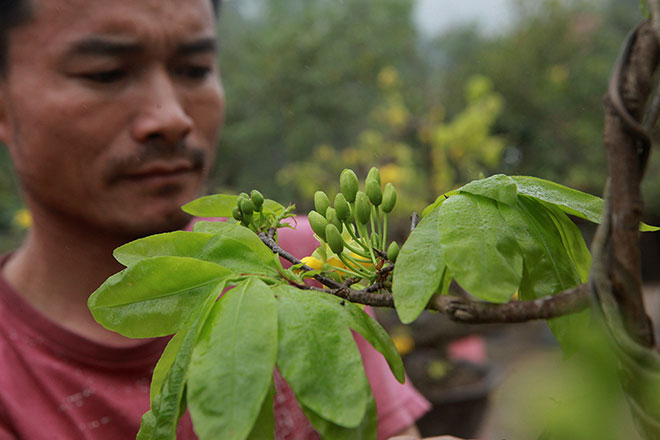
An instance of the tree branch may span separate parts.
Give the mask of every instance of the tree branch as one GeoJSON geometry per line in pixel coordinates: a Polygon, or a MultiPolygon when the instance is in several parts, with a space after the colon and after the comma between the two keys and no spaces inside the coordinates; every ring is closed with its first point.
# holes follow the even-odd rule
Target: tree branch
{"type": "MultiPolygon", "coordinates": [[[[514,301],[504,304],[497,304],[472,301],[453,296],[435,296],[425,308],[447,314],[453,320],[466,323],[514,323],[542,319],[548,319],[578,312],[585,309],[588,305],[588,290],[586,285],[581,285],[559,294],[530,301],[514,301]]],[[[314,278],[330,289],[326,289],[310,286],[309,289],[331,294],[352,302],[374,307],[381,307],[394,308],[394,302],[392,294],[388,292],[381,292],[384,286],[380,281],[361,290],[352,289],[353,279],[343,284],[317,273],[314,278]]],[[[293,264],[303,264],[296,257],[279,247],[275,241],[264,233],[260,233],[259,237],[272,251],[293,264]]],[[[386,273],[392,270],[394,266],[389,266],[382,270],[386,273]]],[[[303,270],[312,271],[310,267],[302,265],[303,270]]]]}
{"type": "Polygon", "coordinates": [[[650,22],[644,22],[627,39],[613,71],[606,101],[605,138],[611,187],[612,212],[611,216],[612,232],[612,256],[608,271],[613,293],[620,308],[626,329],[633,338],[645,346],[652,346],[654,342],[652,326],[646,315],[641,292],[641,256],[639,246],[639,227],[643,205],[640,190],[640,185],[650,147],[650,140],[641,124],[644,107],[652,85],[653,73],[658,63],[658,45],[650,22]]]}

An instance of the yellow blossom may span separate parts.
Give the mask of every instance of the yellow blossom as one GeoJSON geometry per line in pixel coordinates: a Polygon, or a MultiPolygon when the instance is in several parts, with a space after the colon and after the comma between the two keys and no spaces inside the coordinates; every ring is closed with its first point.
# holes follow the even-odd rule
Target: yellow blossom
{"type": "Polygon", "coordinates": [[[399,77],[398,71],[392,66],[387,66],[382,69],[379,73],[377,78],[379,86],[384,89],[389,88],[397,84],[399,77]]]}
{"type": "Polygon", "coordinates": [[[16,211],[14,215],[13,222],[16,227],[20,229],[29,229],[32,225],[32,219],[31,214],[28,210],[23,208],[16,211]]]}
{"type": "Polygon", "coordinates": [[[302,258],[301,262],[314,270],[320,270],[322,267],[323,263],[315,257],[314,257],[309,256],[302,258]]]}

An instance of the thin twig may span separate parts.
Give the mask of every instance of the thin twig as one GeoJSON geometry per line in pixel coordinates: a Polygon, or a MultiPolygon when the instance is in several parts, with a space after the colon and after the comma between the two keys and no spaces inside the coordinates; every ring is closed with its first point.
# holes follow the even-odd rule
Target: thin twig
{"type": "Polygon", "coordinates": [[[420,218],[418,214],[419,213],[413,212],[410,218],[411,218],[411,225],[410,229],[411,233],[417,226],[419,224],[420,218]]]}

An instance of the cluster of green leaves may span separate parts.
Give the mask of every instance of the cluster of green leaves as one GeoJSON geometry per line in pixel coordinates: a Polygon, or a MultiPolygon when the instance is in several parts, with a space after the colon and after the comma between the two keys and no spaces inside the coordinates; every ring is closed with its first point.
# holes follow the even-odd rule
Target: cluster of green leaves
{"type": "MultiPolygon", "coordinates": [[[[394,272],[392,290],[397,311],[403,323],[413,322],[426,306],[430,298],[438,292],[446,292],[452,279],[476,297],[490,302],[501,303],[509,301],[516,294],[523,300],[530,300],[560,292],[587,281],[590,267],[591,257],[580,231],[567,215],[572,215],[594,222],[599,222],[603,207],[603,199],[548,181],[532,177],[497,175],[475,181],[440,197],[424,211],[424,217],[401,249],[394,272]]],[[[585,312],[553,319],[549,324],[560,343],[570,351],[572,337],[580,334],[587,322],[585,312]]],[[[655,229],[643,225],[642,230],[655,229]]]]}
{"type": "MultiPolygon", "coordinates": [[[[89,299],[89,306],[96,320],[106,327],[129,337],[145,338],[173,335],[155,369],[151,386],[151,408],[143,417],[138,440],[175,439],[178,420],[188,407],[199,439],[261,439],[273,437],[273,374],[276,367],[290,386],[311,423],[325,439],[376,439],[375,404],[351,330],[358,332],[385,356],[394,374],[402,382],[404,378],[402,362],[389,336],[370,316],[357,306],[331,295],[299,288],[302,281],[296,273],[283,267],[277,257],[252,231],[237,222],[196,222],[193,232],[183,231],[154,235],[126,244],[115,251],[115,258],[127,268],[108,279],[89,299]]],[[[186,206],[186,210],[196,216],[229,217],[238,197],[219,195],[201,199],[186,206]]],[[[272,209],[274,216],[286,210],[280,204],[265,201],[262,213],[272,209]]]]}

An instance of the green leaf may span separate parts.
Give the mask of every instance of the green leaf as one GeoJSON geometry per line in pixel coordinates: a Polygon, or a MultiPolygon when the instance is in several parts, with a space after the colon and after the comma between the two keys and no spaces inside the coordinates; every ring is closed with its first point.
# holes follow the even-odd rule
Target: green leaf
{"type": "Polygon", "coordinates": [[[400,251],[393,273],[393,280],[392,291],[396,310],[401,321],[406,324],[415,320],[424,309],[432,295],[438,290],[442,282],[445,265],[440,245],[439,224],[440,209],[436,209],[424,217],[403,245],[400,251]]]}
{"type": "Polygon", "coordinates": [[[273,409],[274,399],[276,392],[274,384],[271,384],[269,391],[264,400],[259,414],[255,423],[250,433],[247,438],[249,440],[271,440],[274,438],[275,428],[275,422],[273,409]]]}
{"type": "MultiPolygon", "coordinates": [[[[517,206],[511,207],[502,204],[498,206],[500,211],[514,232],[519,245],[523,252],[524,258],[524,272],[519,291],[520,298],[524,300],[531,300],[557,293],[575,286],[581,282],[580,272],[575,266],[562,240],[562,234],[557,228],[549,210],[541,202],[529,197],[521,196],[517,206]]],[[[580,334],[587,322],[583,313],[549,320],[548,323],[560,344],[565,351],[570,352],[574,350],[573,342],[576,335],[580,334]]],[[[574,254],[580,258],[574,248],[574,254]]]]}
{"type": "Polygon", "coordinates": [[[511,205],[517,203],[518,197],[518,189],[516,184],[511,177],[502,174],[498,174],[487,178],[473,181],[458,189],[458,192],[472,194],[490,198],[499,202],[511,205]]]}
{"type": "Polygon", "coordinates": [[[603,201],[601,198],[546,180],[534,177],[526,176],[512,176],[513,181],[517,184],[519,193],[532,197],[557,206],[565,212],[572,215],[588,220],[595,223],[600,223],[603,209],[603,201]]]}
{"type": "Polygon", "coordinates": [[[426,217],[430,213],[442,204],[446,200],[453,195],[457,194],[459,190],[453,190],[438,196],[434,202],[426,207],[424,209],[422,213],[422,217],[426,217]]]}
{"type": "Polygon", "coordinates": [[[378,322],[359,307],[332,294],[311,291],[305,293],[308,295],[316,295],[320,300],[324,301],[333,307],[343,317],[346,324],[353,330],[360,334],[378,351],[385,357],[392,372],[399,382],[403,383],[405,380],[405,374],[402,360],[391,338],[378,322]]]}
{"type": "Polygon", "coordinates": [[[196,432],[200,439],[244,439],[248,437],[259,415],[272,383],[277,350],[278,318],[276,304],[271,291],[264,283],[255,278],[251,278],[225,293],[213,308],[202,330],[192,356],[187,390],[188,404],[196,432]]]}
{"type": "Polygon", "coordinates": [[[511,229],[503,219],[498,209],[498,203],[492,199],[472,194],[458,194],[450,198],[438,209],[439,215],[440,246],[448,269],[460,285],[473,295],[485,300],[500,303],[507,302],[517,290],[522,278],[523,259],[521,251],[511,229]]]}
{"type": "Polygon", "coordinates": [[[269,199],[265,199],[263,206],[263,212],[266,214],[271,214],[277,216],[281,214],[284,211],[285,207],[279,203],[273,200],[269,199]]]}
{"type": "Polygon", "coordinates": [[[232,210],[237,202],[237,196],[233,195],[219,194],[201,197],[182,206],[182,210],[192,215],[200,217],[232,217],[232,210]]]}
{"type": "Polygon", "coordinates": [[[586,283],[589,278],[591,263],[591,254],[580,231],[573,221],[563,212],[554,205],[547,204],[542,202],[559,233],[563,244],[567,252],[579,274],[581,282],[586,283]]]}
{"type": "Polygon", "coordinates": [[[140,432],[143,432],[141,439],[148,440],[176,440],[176,432],[179,420],[185,409],[185,389],[192,352],[202,327],[216,301],[215,297],[209,297],[205,305],[201,307],[199,313],[193,314],[189,319],[189,324],[171,339],[156,366],[153,374],[151,388],[151,407],[149,416],[143,417],[144,430],[141,426],[140,432]]]}
{"type": "Polygon", "coordinates": [[[377,437],[377,420],[378,420],[375,400],[372,395],[370,397],[366,411],[361,424],[354,428],[346,428],[335,424],[329,421],[324,419],[310,409],[304,406],[302,407],[303,411],[307,418],[324,440],[375,440],[377,437]]]}
{"type": "Polygon", "coordinates": [[[108,278],[89,298],[88,305],[95,319],[106,328],[116,331],[128,337],[141,338],[163,336],[174,333],[183,325],[188,316],[196,310],[211,295],[219,295],[225,280],[234,274],[229,270],[216,264],[185,257],[154,257],[140,262],[108,278]]]}
{"type": "Polygon", "coordinates": [[[179,231],[154,235],[136,240],[120,247],[114,253],[116,259],[126,266],[133,265],[139,261],[158,256],[176,256],[193,258],[218,264],[240,274],[249,273],[268,275],[277,275],[281,267],[279,261],[273,252],[269,250],[253,232],[237,224],[230,224],[223,222],[201,222],[199,229],[203,229],[207,232],[197,232],[179,231]]]}
{"type": "Polygon", "coordinates": [[[344,317],[332,306],[315,294],[286,285],[279,285],[273,288],[278,304],[279,332],[279,349],[277,363],[279,371],[291,387],[299,403],[309,408],[321,417],[338,425],[349,428],[357,427],[362,421],[371,391],[364,370],[360,353],[344,317]]]}

